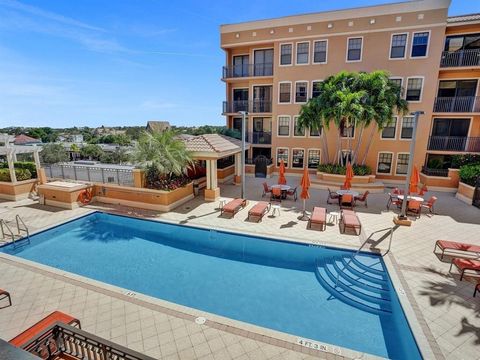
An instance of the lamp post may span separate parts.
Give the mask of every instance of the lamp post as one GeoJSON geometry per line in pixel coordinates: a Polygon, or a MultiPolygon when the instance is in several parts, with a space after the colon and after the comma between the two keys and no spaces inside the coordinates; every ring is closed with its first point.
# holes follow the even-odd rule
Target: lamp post
{"type": "Polygon", "coordinates": [[[241,161],[242,165],[241,172],[241,199],[245,199],[245,158],[246,136],[246,117],[249,113],[245,111],[241,111],[238,113],[242,115],[242,128],[241,126],[242,134],[242,144],[241,161]]]}
{"type": "Polygon", "coordinates": [[[409,159],[406,178],[404,192],[404,199],[402,203],[401,212],[398,218],[400,220],[407,220],[406,211],[407,202],[409,191],[411,174],[412,174],[414,155],[416,136],[419,116],[425,113],[422,111],[416,111],[410,114],[414,116],[414,121],[413,126],[412,137],[410,145],[409,159]]]}

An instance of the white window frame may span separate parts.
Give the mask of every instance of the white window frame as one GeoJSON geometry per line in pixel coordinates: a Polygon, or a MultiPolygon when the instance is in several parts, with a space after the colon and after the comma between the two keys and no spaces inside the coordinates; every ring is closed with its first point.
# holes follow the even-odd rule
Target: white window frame
{"type": "Polygon", "coordinates": [[[363,58],[364,39],[364,37],[362,36],[354,36],[350,37],[347,37],[346,44],[346,50],[345,59],[346,63],[351,63],[362,62],[363,58]],[[349,44],[349,40],[352,39],[361,39],[361,47],[360,51],[361,51],[359,60],[348,60],[349,44]]]}
{"type": "Polygon", "coordinates": [[[291,136],[291,116],[289,115],[279,115],[277,116],[277,120],[276,127],[277,137],[283,138],[287,138],[291,136]],[[279,132],[279,118],[281,117],[288,117],[289,121],[289,134],[287,135],[280,135],[279,132]]]}
{"type": "Polygon", "coordinates": [[[311,45],[310,41],[299,41],[301,42],[296,42],[295,47],[295,65],[298,66],[302,66],[309,65],[310,63],[310,53],[311,45]],[[305,63],[298,63],[298,46],[299,44],[303,44],[306,43],[308,44],[307,58],[307,62],[305,63]]]}
{"type": "Polygon", "coordinates": [[[278,83],[278,99],[277,103],[280,105],[292,104],[292,81],[281,81],[279,82],[278,83]],[[282,84],[290,84],[290,97],[289,102],[280,102],[280,85],[282,84]]]}
{"type": "Polygon", "coordinates": [[[348,136],[343,136],[341,133],[340,138],[343,139],[348,139],[355,140],[355,138],[357,131],[357,127],[355,123],[354,126],[353,136],[349,138],[348,136]]]}
{"type": "Polygon", "coordinates": [[[287,164],[285,164],[285,168],[288,169],[290,164],[290,148],[286,147],[277,147],[275,150],[275,166],[277,167],[281,166],[279,164],[278,151],[279,149],[286,150],[287,150],[287,164]]]}
{"type": "Polygon", "coordinates": [[[309,81],[307,80],[297,80],[296,82],[295,80],[295,84],[294,88],[295,94],[293,94],[293,103],[296,104],[304,104],[308,102],[309,96],[309,81]],[[306,101],[304,102],[297,102],[296,99],[296,87],[297,83],[306,83],[306,101]]]}
{"type": "Polygon", "coordinates": [[[404,82],[404,78],[400,76],[392,76],[388,78],[391,80],[401,80],[401,86],[400,84],[401,90],[403,93],[401,91],[401,98],[404,99],[405,99],[406,95],[406,89],[405,90],[403,86],[404,82]],[[404,89],[405,91],[403,91],[404,89]]]}
{"type": "Polygon", "coordinates": [[[313,94],[314,84],[316,82],[322,82],[325,80],[323,79],[319,79],[315,80],[312,80],[311,83],[311,87],[310,96],[311,94],[310,98],[313,98],[313,94]]]}
{"type": "Polygon", "coordinates": [[[303,170],[305,167],[306,152],[305,148],[303,148],[295,147],[291,149],[291,159],[292,159],[291,163],[291,167],[292,169],[296,169],[303,170]],[[303,152],[303,166],[301,167],[294,167],[293,164],[293,151],[295,150],[302,150],[303,152]]]}
{"type": "Polygon", "coordinates": [[[306,154],[307,161],[305,162],[304,160],[304,165],[306,165],[306,166],[309,170],[313,170],[313,169],[308,167],[310,156],[310,150],[320,151],[319,152],[319,164],[321,164],[322,154],[322,150],[319,148],[308,148],[306,154]]]}
{"type": "Polygon", "coordinates": [[[324,132],[323,126],[320,131],[320,133],[317,137],[316,135],[311,135],[310,132],[310,128],[307,128],[308,131],[307,132],[309,138],[317,139],[321,137],[322,135],[323,130],[324,132]]]}
{"type": "Polygon", "coordinates": [[[399,116],[397,115],[396,115],[392,117],[395,118],[395,133],[393,138],[384,138],[383,135],[383,129],[380,133],[380,139],[384,141],[394,141],[397,139],[398,131],[399,116]]]}
{"type": "MultiPolygon", "coordinates": [[[[397,168],[399,155],[409,155],[409,163],[410,161],[410,153],[408,152],[398,152],[397,154],[396,152],[395,165],[395,173],[394,171],[395,176],[400,176],[405,177],[408,175],[406,174],[398,174],[397,172],[397,168]]],[[[408,168],[408,163],[407,166],[408,168]]]]}
{"type": "Polygon", "coordinates": [[[294,61],[293,57],[296,56],[295,50],[295,46],[293,42],[289,43],[280,43],[279,46],[279,66],[282,67],[286,67],[293,66],[294,62],[293,59],[294,61]],[[292,51],[291,56],[292,56],[290,64],[281,64],[281,55],[282,57],[281,51],[282,45],[291,45],[292,51]]]}
{"type": "Polygon", "coordinates": [[[393,33],[391,34],[391,38],[389,52],[389,60],[403,60],[407,59],[407,52],[409,49],[409,33],[407,32],[403,32],[399,33],[393,33]],[[407,36],[406,39],[405,47],[404,56],[400,58],[393,58],[392,59],[391,54],[393,43],[393,37],[397,35],[405,35],[407,36]]]}
{"type": "MultiPolygon", "coordinates": [[[[414,120],[414,116],[410,115],[404,115],[406,116],[402,116],[401,121],[400,128],[399,126],[399,131],[398,140],[403,141],[410,141],[413,139],[411,138],[402,138],[402,130],[403,126],[404,118],[413,118],[414,120]]],[[[432,123],[433,125],[433,122],[432,123]]]]}
{"type": "Polygon", "coordinates": [[[423,99],[424,90],[425,82],[425,76],[424,76],[418,75],[420,76],[410,76],[406,78],[406,82],[404,98],[407,99],[408,85],[409,78],[410,79],[422,78],[422,85],[421,89],[420,98],[419,100],[406,100],[410,103],[421,103],[423,99]]]}
{"type": "Polygon", "coordinates": [[[297,138],[306,138],[308,128],[304,128],[304,134],[303,136],[299,135],[300,136],[295,135],[296,120],[297,121],[299,117],[299,115],[295,115],[294,117],[293,115],[293,123],[292,130],[293,128],[292,137],[297,138]]]}
{"type": "Polygon", "coordinates": [[[329,44],[328,43],[328,39],[318,39],[312,41],[312,55],[311,59],[312,59],[311,63],[319,65],[320,64],[327,64],[328,62],[328,48],[329,44]],[[326,52],[325,61],[323,62],[315,62],[314,58],[315,50],[315,43],[318,42],[326,42],[326,52]]]}
{"type": "Polygon", "coordinates": [[[416,31],[412,32],[411,41],[409,52],[409,59],[414,59],[412,60],[419,59],[424,59],[429,57],[429,53],[431,41],[431,30],[424,30],[420,31],[416,31]],[[420,56],[412,57],[412,56],[414,37],[416,33],[429,33],[427,47],[425,56],[420,56]]]}
{"type": "Polygon", "coordinates": [[[377,156],[377,161],[375,171],[376,175],[380,175],[380,176],[384,175],[385,176],[390,176],[392,175],[392,171],[394,164],[394,152],[388,151],[378,151],[377,156]],[[380,156],[380,154],[384,154],[383,153],[392,155],[391,161],[390,172],[388,173],[384,173],[378,172],[378,168],[380,156]]]}

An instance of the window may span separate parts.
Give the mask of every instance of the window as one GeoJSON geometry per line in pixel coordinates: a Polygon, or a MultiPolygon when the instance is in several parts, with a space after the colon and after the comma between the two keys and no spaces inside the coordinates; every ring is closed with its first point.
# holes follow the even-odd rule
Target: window
{"type": "Polygon", "coordinates": [[[307,89],[308,83],[306,82],[296,82],[295,87],[295,102],[298,103],[302,103],[307,101],[307,89]]]}
{"type": "Polygon", "coordinates": [[[288,163],[289,149],[287,148],[277,148],[277,166],[280,166],[280,163],[282,159],[283,159],[285,166],[288,167],[288,163]]]}
{"type": "Polygon", "coordinates": [[[396,173],[398,175],[406,175],[407,173],[409,158],[409,154],[397,154],[397,158],[396,173]]]}
{"type": "Polygon", "coordinates": [[[309,134],[310,137],[319,137],[321,134],[321,128],[319,129],[310,129],[309,134]]]}
{"type": "Polygon", "coordinates": [[[314,98],[320,95],[320,88],[322,81],[313,81],[312,84],[312,98],[314,98]]]}
{"type": "Polygon", "coordinates": [[[311,169],[317,169],[319,164],[320,164],[320,150],[316,149],[312,149],[308,151],[308,168],[311,169]]]}
{"type": "Polygon", "coordinates": [[[279,116],[278,119],[278,136],[289,136],[289,132],[290,118],[289,116],[279,116]]]}
{"type": "Polygon", "coordinates": [[[343,164],[347,164],[347,163],[352,161],[352,154],[350,150],[341,150],[340,153],[341,159],[341,163],[343,164]]]}
{"type": "Polygon", "coordinates": [[[291,83],[280,83],[279,86],[279,103],[290,103],[291,101],[291,83]]]}
{"type": "Polygon", "coordinates": [[[393,117],[390,123],[382,130],[381,137],[383,139],[395,139],[396,131],[397,118],[395,117],[393,117]]]}
{"type": "Polygon", "coordinates": [[[234,56],[233,59],[233,77],[244,77],[249,76],[249,56],[247,55],[242,55],[238,56],[234,56]]]}
{"type": "Polygon", "coordinates": [[[411,57],[423,57],[427,56],[428,43],[429,39],[429,32],[421,32],[417,33],[414,33],[413,36],[412,44],[411,57]]]}
{"type": "Polygon", "coordinates": [[[391,173],[392,159],[392,153],[380,152],[378,156],[378,158],[377,173],[384,174],[389,174],[391,173]]]}
{"type": "Polygon", "coordinates": [[[305,42],[301,43],[297,43],[297,52],[296,63],[299,64],[308,64],[309,60],[309,42],[305,42]]]}
{"type": "Polygon", "coordinates": [[[291,65],[292,63],[292,44],[282,44],[280,47],[280,65],[291,65]]]}
{"type": "Polygon", "coordinates": [[[349,137],[353,138],[355,135],[355,126],[352,124],[350,127],[344,126],[342,129],[341,133],[341,137],[349,137]]]}
{"type": "Polygon", "coordinates": [[[326,63],[327,61],[327,43],[326,39],[321,41],[315,41],[314,43],[314,47],[313,62],[317,64],[320,63],[326,63]]]}
{"type": "Polygon", "coordinates": [[[302,137],[305,136],[305,128],[298,125],[298,121],[299,117],[297,116],[295,116],[294,119],[294,136],[302,137]]]}
{"type": "Polygon", "coordinates": [[[414,122],[414,117],[409,116],[407,117],[403,117],[402,122],[401,135],[401,139],[411,139],[412,137],[414,122]]]}
{"type": "Polygon", "coordinates": [[[393,59],[400,59],[405,58],[405,53],[407,41],[407,34],[394,34],[396,35],[392,35],[391,45],[390,58],[393,59]]]}
{"type": "Polygon", "coordinates": [[[362,43],[363,39],[361,38],[349,38],[348,40],[347,61],[361,61],[362,43]]]}
{"type": "Polygon", "coordinates": [[[302,149],[293,149],[292,152],[292,168],[303,168],[304,166],[304,152],[306,152],[302,149]]]}
{"type": "Polygon", "coordinates": [[[401,96],[403,96],[403,88],[402,90],[403,79],[401,78],[390,78],[390,81],[399,87],[400,95],[401,96]]]}
{"type": "Polygon", "coordinates": [[[420,101],[421,97],[423,83],[423,79],[421,78],[409,78],[407,83],[407,87],[406,100],[409,101],[420,101]]]}

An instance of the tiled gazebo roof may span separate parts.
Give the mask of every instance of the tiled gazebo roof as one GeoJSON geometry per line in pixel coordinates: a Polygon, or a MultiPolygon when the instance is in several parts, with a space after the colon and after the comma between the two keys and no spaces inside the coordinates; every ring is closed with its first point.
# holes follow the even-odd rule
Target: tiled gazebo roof
{"type": "MultiPolygon", "coordinates": [[[[185,140],[187,150],[191,152],[194,158],[220,158],[232,155],[241,151],[241,140],[218,134],[204,134],[185,140]]],[[[250,148],[250,144],[246,143],[246,149],[250,148]]]]}

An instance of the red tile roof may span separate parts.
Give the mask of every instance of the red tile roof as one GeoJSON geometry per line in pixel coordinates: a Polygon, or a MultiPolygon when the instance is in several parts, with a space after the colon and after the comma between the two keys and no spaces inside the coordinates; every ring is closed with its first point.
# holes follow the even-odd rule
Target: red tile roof
{"type": "Polygon", "coordinates": [[[14,142],[15,145],[20,145],[36,143],[41,143],[41,140],[23,134],[16,136],[14,142]]]}

